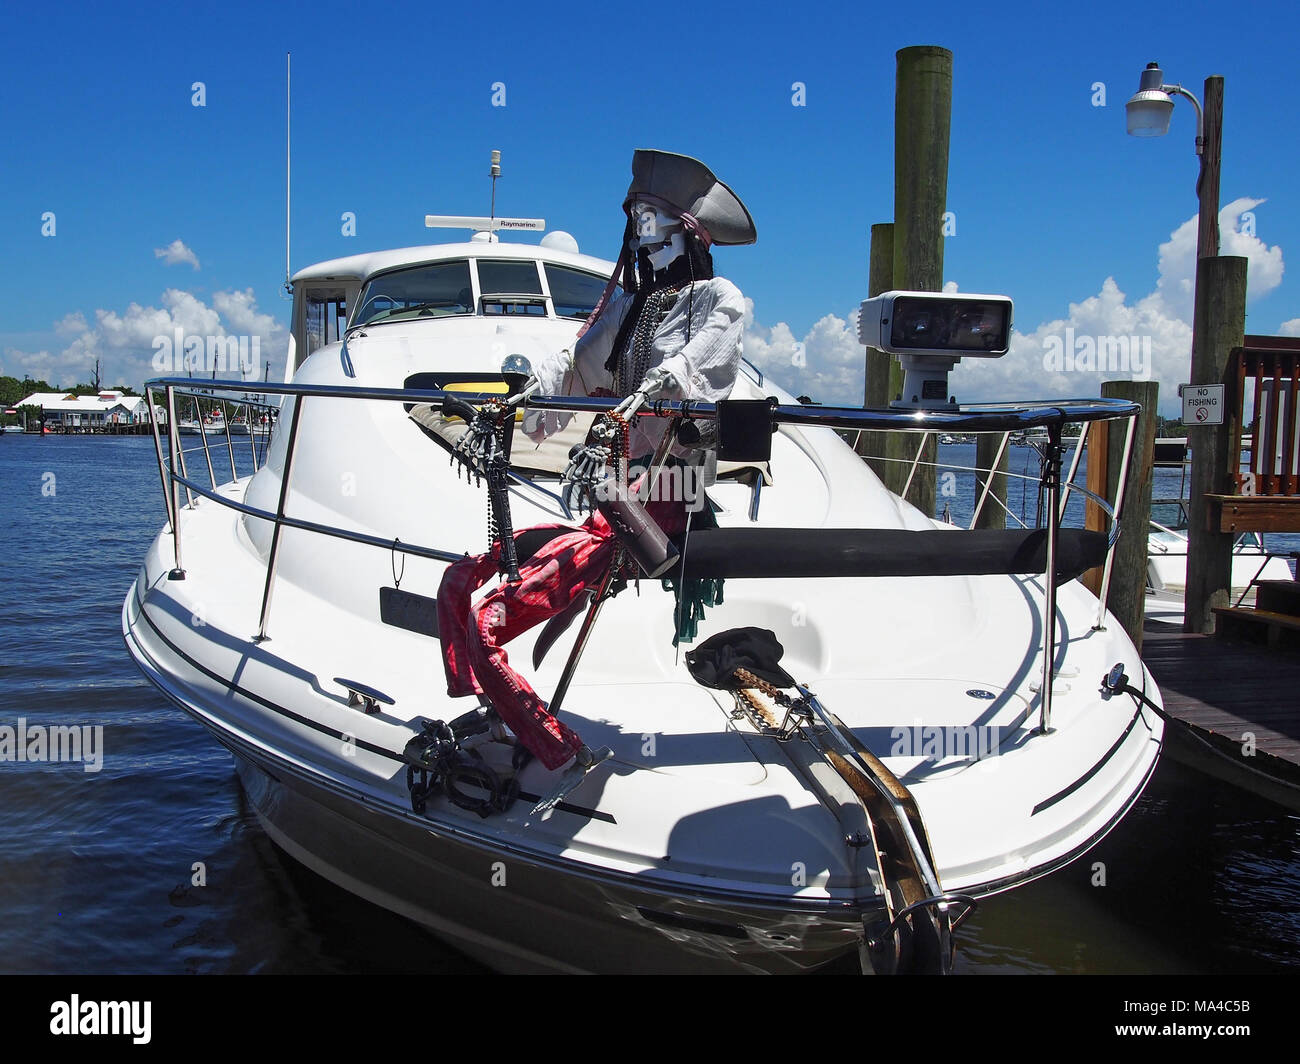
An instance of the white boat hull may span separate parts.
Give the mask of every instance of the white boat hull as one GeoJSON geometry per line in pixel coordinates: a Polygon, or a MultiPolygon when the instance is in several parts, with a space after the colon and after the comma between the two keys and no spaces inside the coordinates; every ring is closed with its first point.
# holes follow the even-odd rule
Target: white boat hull
{"type": "MultiPolygon", "coordinates": [[[[422,817],[411,812],[400,751],[419,717],[449,719],[468,707],[439,696],[442,680],[436,642],[336,608],[291,581],[295,553],[275,594],[271,641],[253,642],[264,570],[236,514],[205,501],[180,513],[189,561],[185,580],[169,580],[171,537],[160,535],[123,609],[127,646],[148,677],[235,753],[241,778],[270,836],[290,854],[342,887],[417,921],[483,962],[505,970],[799,971],[859,950],[863,916],[882,906],[875,870],[843,865],[843,829],[819,804],[776,743],[741,733],[712,695],[683,681],[623,687],[603,667],[617,652],[593,636],[590,682],[574,684],[566,716],[589,741],[615,747],[614,770],[571,797],[577,813],[558,812],[543,825],[527,818],[528,800],[488,821],[438,801],[422,817]],[[369,717],[347,706],[335,674],[370,679],[396,697],[404,716],[369,717]],[[666,772],[638,753],[652,733],[668,751],[690,742],[666,772]],[[367,746],[351,757],[339,745],[350,731],[367,746]],[[612,729],[601,707],[613,698],[623,722],[612,729]]],[[[1022,658],[1017,689],[997,694],[998,755],[972,765],[890,754],[912,721],[976,720],[980,707],[963,694],[975,681],[901,677],[895,669],[847,680],[808,670],[831,649],[798,644],[800,628],[781,630],[793,666],[911,788],[925,816],[945,889],[979,895],[1005,890],[1059,868],[1098,841],[1134,803],[1155,766],[1163,737],[1161,721],[1126,698],[1098,701],[1095,682],[1116,659],[1155,694],[1123,633],[1073,632],[1084,675],[1059,682],[1053,735],[1034,735],[1034,651],[1022,658]]],[[[719,630],[741,618],[776,624],[795,591],[736,581],[713,623],[719,630]]],[[[384,552],[349,546],[351,570],[371,589],[392,579],[384,552]],[[372,577],[362,554],[386,570],[372,577]]],[[[639,599],[621,595],[607,606],[609,630],[627,625],[639,599]]],[[[951,676],[978,677],[979,639],[949,667],[951,676]]],[[[526,793],[545,793],[553,778],[534,762],[520,778],[526,793]]],[[[1000,584],[1025,607],[1032,581],[979,578],[1000,584]]],[[[673,671],[667,639],[652,656],[656,673],[673,671]]],[[[559,660],[545,662],[537,687],[553,687],[559,660]]],[[[1074,585],[1061,591],[1072,615],[1085,593],[1074,585]]],[[[248,480],[222,490],[243,501],[248,480]]],[[[530,643],[521,639],[515,660],[527,661],[530,643]]],[[[871,581],[878,595],[894,581],[871,581]]]]}
{"type": "MultiPolygon", "coordinates": [[[[179,509],[179,558],[170,527],[153,544],[122,608],[125,643],[146,677],[234,753],[242,782],[270,837],[294,857],[346,889],[419,922],[490,966],[517,971],[800,972],[859,951],[866,919],[884,911],[882,882],[862,803],[807,740],[780,741],[770,728],[736,712],[731,695],[696,684],[671,641],[674,596],[648,579],[605,603],[560,713],[591,747],[613,750],[547,820],[530,813],[558,777],[534,760],[517,774],[522,800],[484,819],[439,797],[413,810],[402,750],[427,721],[455,719],[472,705],[447,697],[437,632],[385,622],[379,604],[385,587],[433,600],[446,562],[395,553],[389,544],[426,544],[455,557],[485,549],[483,489],[455,476],[445,451],[397,403],[320,395],[284,402],[264,465],[253,477],[213,489],[225,501],[272,514],[283,501],[293,518],[374,537],[369,545],[286,527],[279,543],[265,639],[259,639],[271,546],[270,522],[201,497],[179,509]],[[390,699],[369,715],[350,703],[340,676],[380,689],[390,699]],[[296,441],[288,493],[280,490],[290,441],[296,441]]],[[[942,890],[981,897],[1045,875],[1086,852],[1132,807],[1157,764],[1164,732],[1160,716],[1127,696],[1103,697],[1099,682],[1117,662],[1157,706],[1160,695],[1120,626],[1098,623],[1097,600],[1076,581],[1057,588],[1052,728],[1040,728],[1044,584],[1042,576],[1005,575],[791,579],[727,579],[725,602],[709,609],[697,640],[744,626],[770,629],[784,646],[783,662],[915,796],[942,890]]],[[[831,428],[784,426],[774,437],[765,488],[722,478],[708,490],[723,528],[927,531],[941,526],[890,493],[831,428]]],[[[573,341],[575,320],[469,317],[385,323],[316,350],[294,370],[294,384],[389,389],[434,371],[495,375],[504,352],[538,358],[573,341]]],[[[534,632],[509,644],[510,662],[544,697],[556,690],[573,633],[533,667],[534,632]]],[[[510,488],[515,529],[565,520],[543,478],[510,488]]],[[[485,741],[473,748],[495,767],[509,767],[512,745],[485,741]]],[[[732,396],[760,399],[781,389],[743,377],[732,396]]],[[[492,244],[492,256],[534,253],[518,244],[492,244]]]]}

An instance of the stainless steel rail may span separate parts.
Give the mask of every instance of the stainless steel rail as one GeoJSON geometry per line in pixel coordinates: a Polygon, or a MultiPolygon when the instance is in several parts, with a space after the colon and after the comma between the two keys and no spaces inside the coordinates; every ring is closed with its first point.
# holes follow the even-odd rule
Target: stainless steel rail
{"type": "MultiPolygon", "coordinates": [[[[960,409],[956,412],[858,408],[776,403],[772,406],[774,423],[818,427],[899,431],[1013,431],[1076,422],[1086,423],[1136,415],[1141,411],[1138,403],[1117,399],[1103,398],[1010,404],[985,404],[960,409]]],[[[257,385],[258,393],[322,398],[365,399],[411,403],[441,402],[449,394],[438,390],[265,383],[257,385]]],[[[623,401],[617,398],[533,395],[524,402],[531,409],[578,413],[601,413],[611,411],[623,401]]],[[[684,417],[690,419],[715,419],[719,404],[670,400],[653,400],[636,412],[641,417],[684,417]]],[[[241,382],[202,381],[183,378],[158,378],[147,383],[153,387],[170,387],[200,396],[223,390],[248,389],[241,382]]],[[[455,398],[473,405],[502,398],[499,393],[457,392],[455,398]]]]}
{"type": "Polygon", "coordinates": [[[292,466],[296,451],[295,446],[299,428],[304,416],[305,403],[300,399],[295,403],[289,431],[289,436],[281,479],[276,512],[274,516],[272,538],[268,554],[263,598],[261,608],[258,633],[254,642],[262,642],[269,638],[266,634],[279,549],[284,523],[285,509],[291,477],[292,466]]]}
{"type": "MultiPolygon", "coordinates": [[[[772,403],[772,421],[779,425],[924,433],[911,467],[914,475],[927,435],[941,431],[1009,433],[1042,426],[1048,430],[1048,447],[1041,482],[1046,496],[1047,538],[1044,578],[1043,673],[1040,701],[1040,733],[1050,732],[1056,625],[1056,561],[1059,531],[1069,490],[1081,491],[1106,508],[1113,521],[1104,572],[1099,620],[1102,616],[1119,523],[1118,501],[1123,495],[1138,403],[1106,398],[1023,404],[993,404],[948,411],[875,410],[772,403]],[[1062,429],[1067,422],[1088,423],[1121,418],[1130,421],[1114,509],[1085,488],[1070,485],[1077,470],[1082,442],[1077,443],[1064,492],[1061,479],[1062,429]]],[[[299,428],[309,398],[440,404],[449,394],[436,389],[400,389],[325,385],[259,384],[258,393],[294,397],[276,511],[271,513],[220,495],[201,417],[199,426],[212,489],[206,491],[189,477],[175,413],[178,393],[200,399],[247,387],[243,382],[195,381],[191,378],[160,378],[147,382],[145,388],[173,538],[175,566],[170,577],[183,580],[180,491],[184,487],[192,510],[197,496],[273,524],[256,640],[266,640],[279,551],[284,528],[297,529],[408,554],[452,562],[463,554],[392,540],[296,518],[286,514],[299,428]],[[169,460],[165,469],[152,394],[159,387],[165,391],[169,431],[169,460]]],[[[617,398],[533,396],[525,404],[535,409],[576,413],[607,413],[621,403],[617,398]]],[[[693,419],[716,419],[719,404],[656,400],[638,410],[636,416],[693,419]]],[[[456,392],[454,399],[472,404],[500,400],[500,394],[456,392]]],[[[237,478],[229,421],[222,403],[233,478],[237,478]]],[[[256,472],[256,444],[253,440],[254,468],[256,472]]],[[[989,494],[987,484],[978,506],[989,494]]]]}

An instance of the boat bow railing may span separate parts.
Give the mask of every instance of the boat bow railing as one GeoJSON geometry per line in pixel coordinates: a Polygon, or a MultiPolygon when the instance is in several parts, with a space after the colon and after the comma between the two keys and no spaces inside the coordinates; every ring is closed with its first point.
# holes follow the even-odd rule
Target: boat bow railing
{"type": "MultiPolygon", "coordinates": [[[[257,384],[259,395],[293,398],[292,409],[250,400],[245,382],[162,377],[147,382],[145,389],[174,555],[171,579],[184,579],[180,512],[182,490],[191,510],[202,498],[272,524],[257,639],[266,640],[282,531],[292,528],[410,555],[450,562],[463,557],[462,553],[292,517],[286,512],[299,429],[309,400],[378,401],[441,406],[447,400],[478,405],[501,401],[501,394],[423,389],[301,384],[257,384]],[[246,410],[247,424],[253,425],[255,407],[287,437],[276,511],[256,508],[220,492],[206,433],[199,432],[200,447],[186,449],[181,442],[177,417],[178,397],[246,410]],[[210,477],[206,488],[188,473],[186,456],[201,450],[210,477]],[[169,430],[165,455],[153,393],[162,391],[169,430]]],[[[1034,429],[1047,430],[1039,478],[1046,514],[1040,731],[1049,733],[1054,672],[1058,538],[1069,492],[1080,492],[1097,504],[1111,519],[1097,623],[1100,627],[1119,526],[1118,500],[1122,500],[1139,404],[1122,400],[1105,398],[1017,404],[987,404],[942,411],[856,408],[768,402],[770,425],[857,431],[912,432],[927,435],[939,433],[1002,433],[1002,449],[1012,435],[1034,429]],[[1114,506],[1073,480],[1080,461],[1081,443],[1076,444],[1068,476],[1061,480],[1063,428],[1070,423],[1086,424],[1126,418],[1128,427],[1114,506]]],[[[636,416],[690,420],[726,419],[728,404],[655,399],[636,412],[636,416]]],[[[523,402],[532,410],[594,415],[612,412],[622,400],[607,397],[531,396],[523,402]]],[[[224,417],[232,480],[238,480],[229,416],[224,417]]],[[[254,473],[260,464],[254,432],[250,437],[254,473]]],[[[989,496],[987,482],[979,505],[989,496]]]]}

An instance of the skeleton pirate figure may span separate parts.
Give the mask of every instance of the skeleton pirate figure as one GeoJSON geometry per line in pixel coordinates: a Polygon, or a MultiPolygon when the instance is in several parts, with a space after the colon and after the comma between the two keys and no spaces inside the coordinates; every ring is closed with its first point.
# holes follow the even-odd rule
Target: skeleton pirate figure
{"type": "MultiPolygon", "coordinates": [[[[729,396],[739,373],[744,304],[737,286],[714,275],[710,246],[754,244],[757,234],[748,210],[734,193],[697,159],[654,150],[636,150],[632,162],[633,178],[623,205],[627,218],[622,249],[613,277],[572,347],[545,359],[514,403],[531,393],[610,396],[625,399],[612,413],[597,419],[585,445],[575,448],[565,475],[566,497],[581,508],[597,508],[580,527],[560,525],[513,534],[507,527],[488,553],[452,564],[438,592],[439,623],[450,696],[477,694],[492,707],[522,745],[551,770],[572,762],[554,791],[535,810],[548,811],[611,751],[589,749],[577,734],[553,716],[545,703],[509,665],[504,644],[548,619],[556,633],[610,584],[611,567],[621,560],[628,575],[658,576],[675,560],[670,538],[713,519],[700,491],[691,490],[711,456],[708,438],[691,431],[691,423],[632,416],[649,398],[715,402],[729,396]],[[501,571],[507,580],[471,606],[471,594],[501,571]],[[547,540],[527,557],[515,560],[540,538],[547,540]],[[628,470],[648,470],[628,484],[628,470]],[[611,300],[617,283],[624,291],[611,300]]],[[[718,600],[719,587],[683,586],[677,579],[676,635],[689,640],[702,607],[718,600]]],[[[563,427],[569,415],[528,410],[523,431],[537,441],[563,427]]]]}

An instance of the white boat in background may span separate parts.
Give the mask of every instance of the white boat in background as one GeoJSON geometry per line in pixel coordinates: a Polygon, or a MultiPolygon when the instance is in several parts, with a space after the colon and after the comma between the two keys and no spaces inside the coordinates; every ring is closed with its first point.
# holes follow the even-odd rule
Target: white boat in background
{"type": "MultiPolygon", "coordinates": [[[[565,686],[562,717],[592,745],[614,750],[546,819],[530,810],[558,777],[534,760],[515,772],[515,745],[500,727],[439,729],[474,707],[447,698],[435,618],[438,587],[447,563],[485,549],[484,496],[450,462],[464,423],[452,417],[453,402],[483,403],[518,384],[505,370],[570,344],[614,266],[545,240],[541,246],[479,240],[334,259],[296,274],[288,382],[265,390],[285,397],[281,425],[254,475],[208,485],[175,441],[157,442],[171,518],[149,551],[122,608],[125,644],[146,677],[232,751],[244,789],[272,841],[343,888],[417,921],[486,964],[514,971],[798,972],[856,953],[868,970],[948,970],[953,930],[977,899],[1043,876],[1084,854],[1130,810],[1154,770],[1164,736],[1157,689],[1119,624],[1101,625],[1097,599],[1072,577],[1108,547],[1104,536],[1067,529],[985,534],[947,529],[886,490],[835,430],[926,424],[955,431],[1040,428],[1122,414],[1127,405],[1093,401],[935,415],[804,406],[749,366],[731,398],[775,400],[769,458],[722,465],[707,494],[721,528],[689,537],[684,565],[727,576],[725,602],[707,611],[698,641],[752,627],[775,633],[797,686],[766,706],[700,685],[672,641],[674,596],[649,579],[592,609],[576,643],[547,652],[535,632],[510,645],[511,661],[541,693],[565,686]],[[453,744],[462,776],[437,789],[423,767],[431,735],[453,744]],[[307,328],[347,306],[351,313],[339,337],[307,328]]],[[[515,529],[570,521],[556,491],[577,425],[540,449],[514,438],[508,499],[515,529]]],[[[614,400],[535,396],[531,408],[598,413],[614,400]]],[[[730,417],[722,408],[665,403],[643,416],[730,417]]],[[[151,381],[153,391],[220,393],[223,384],[151,381]]]]}
{"type": "Polygon", "coordinates": [[[210,436],[224,435],[225,431],[224,424],[214,424],[208,421],[200,422],[196,420],[191,419],[178,421],[180,435],[197,436],[201,435],[210,436]]]}
{"type": "Polygon", "coordinates": [[[201,413],[200,402],[196,398],[187,405],[192,415],[187,418],[179,418],[177,422],[180,435],[189,436],[211,436],[224,435],[226,431],[225,421],[219,409],[212,409],[205,413],[201,413]]]}
{"type": "MultiPolygon", "coordinates": [[[[1148,546],[1147,588],[1150,592],[1167,596],[1182,597],[1186,590],[1189,516],[1188,499],[1152,499],[1148,546]]],[[[1233,548],[1230,598],[1235,605],[1239,600],[1249,605],[1254,600],[1253,583],[1259,580],[1292,580],[1293,572],[1286,559],[1279,556],[1270,557],[1263,535],[1256,532],[1238,534],[1233,548]]]]}

